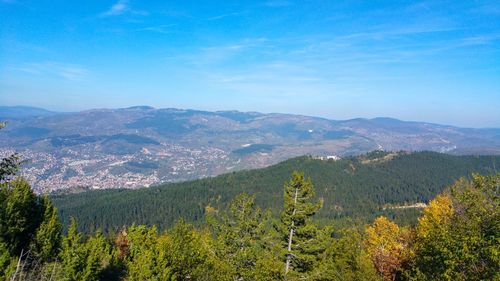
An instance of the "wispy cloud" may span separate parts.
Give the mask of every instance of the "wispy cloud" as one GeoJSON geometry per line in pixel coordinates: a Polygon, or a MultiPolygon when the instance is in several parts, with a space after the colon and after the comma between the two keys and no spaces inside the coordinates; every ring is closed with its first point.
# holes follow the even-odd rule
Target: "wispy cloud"
{"type": "Polygon", "coordinates": [[[240,12],[233,12],[231,13],[223,14],[207,18],[206,20],[210,21],[223,19],[224,18],[233,16],[237,16],[243,14],[240,12]]]}
{"type": "Polygon", "coordinates": [[[101,17],[105,17],[116,16],[122,15],[128,13],[136,15],[148,15],[148,13],[144,11],[133,10],[130,5],[129,1],[127,0],[120,0],[115,3],[106,11],[100,14],[101,17]]]}
{"type": "Polygon", "coordinates": [[[47,76],[54,76],[68,80],[73,81],[79,81],[83,80],[88,76],[90,72],[85,68],[79,65],[72,64],[68,64],[56,62],[48,61],[49,62],[35,63],[29,63],[18,66],[13,68],[13,69],[34,75],[47,76]]]}
{"type": "Polygon", "coordinates": [[[362,32],[349,34],[337,37],[339,39],[384,39],[389,37],[404,36],[419,35],[423,34],[440,33],[451,32],[459,30],[458,28],[450,26],[444,26],[432,25],[426,26],[420,25],[422,26],[409,26],[401,28],[395,28],[388,26],[384,26],[376,28],[378,30],[368,31],[362,32]]]}
{"type": "Polygon", "coordinates": [[[461,40],[462,46],[466,46],[485,45],[490,44],[496,41],[500,40],[500,34],[491,34],[487,35],[483,35],[468,37],[464,38],[461,40]]]}
{"type": "Polygon", "coordinates": [[[167,24],[169,25],[165,25],[149,26],[135,29],[135,31],[136,31],[143,32],[141,31],[150,32],[164,34],[168,34],[172,32],[171,27],[178,25],[176,24],[167,24]]]}
{"type": "Polygon", "coordinates": [[[192,66],[205,67],[211,65],[215,65],[226,62],[230,60],[241,58],[247,54],[255,54],[259,48],[263,48],[268,39],[262,37],[257,38],[247,38],[225,44],[200,47],[193,49],[189,52],[178,55],[169,56],[165,59],[172,60],[179,60],[192,66]]]}
{"type": "Polygon", "coordinates": [[[128,10],[130,9],[127,0],[120,0],[114,4],[105,12],[100,15],[105,16],[113,16],[120,15],[124,13],[128,10]]]}

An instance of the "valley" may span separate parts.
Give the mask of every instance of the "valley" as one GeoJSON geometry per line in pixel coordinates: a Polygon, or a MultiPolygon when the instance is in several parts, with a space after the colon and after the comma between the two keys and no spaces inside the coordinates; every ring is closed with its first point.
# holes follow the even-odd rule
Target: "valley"
{"type": "Polygon", "coordinates": [[[375,150],[436,151],[458,155],[467,154],[500,154],[500,129],[470,129],[419,122],[409,122],[388,118],[337,120],[290,114],[266,114],[254,112],[223,111],[213,112],[195,110],[163,109],[142,106],[119,109],[99,109],[77,112],[61,113],[26,107],[0,107],[0,119],[10,123],[0,134],[1,157],[5,157],[15,152],[19,153],[24,162],[21,173],[33,186],[38,193],[79,189],[137,188],[166,183],[197,179],[245,169],[266,167],[293,157],[308,155],[320,157],[342,157],[360,154],[375,150]]]}

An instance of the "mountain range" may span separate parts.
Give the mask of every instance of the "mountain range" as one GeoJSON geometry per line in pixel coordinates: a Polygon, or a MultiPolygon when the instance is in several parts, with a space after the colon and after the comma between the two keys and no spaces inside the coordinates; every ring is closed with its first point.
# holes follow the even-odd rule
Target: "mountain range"
{"type": "Polygon", "coordinates": [[[22,173],[39,193],[78,187],[103,188],[134,188],[168,182],[188,180],[212,176],[243,169],[265,167],[293,157],[304,155],[345,157],[376,150],[434,151],[460,155],[469,154],[481,154],[500,155],[500,128],[471,129],[421,122],[403,121],[391,118],[336,120],[307,116],[275,113],[267,114],[255,112],[223,111],[215,112],[169,108],[161,109],[145,106],[116,109],[96,109],[77,112],[54,112],[38,108],[1,106],[0,111],[0,120],[8,122],[8,126],[0,131],[1,157],[17,151],[25,161],[22,173]]]}

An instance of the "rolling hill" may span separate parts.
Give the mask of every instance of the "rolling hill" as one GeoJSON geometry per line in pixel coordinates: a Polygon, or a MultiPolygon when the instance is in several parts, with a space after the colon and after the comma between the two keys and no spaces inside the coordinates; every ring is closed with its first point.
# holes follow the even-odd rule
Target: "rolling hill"
{"type": "Polygon", "coordinates": [[[59,208],[60,216],[66,224],[72,215],[78,220],[80,226],[87,231],[97,229],[115,229],[124,225],[137,224],[156,225],[163,229],[181,217],[192,222],[201,222],[204,218],[205,207],[210,206],[217,209],[224,209],[236,195],[243,192],[255,194],[257,205],[278,214],[282,207],[283,184],[295,169],[301,171],[311,178],[315,186],[317,198],[323,200],[323,207],[317,215],[318,220],[336,220],[343,223],[352,220],[365,222],[382,213],[404,223],[411,223],[418,213],[419,208],[399,208],[417,203],[426,203],[458,178],[470,176],[472,173],[491,174],[496,172],[496,166],[500,161],[500,156],[455,156],[433,152],[397,153],[388,153],[379,151],[355,157],[349,157],[339,160],[322,160],[307,156],[294,158],[266,168],[233,172],[215,177],[179,183],[174,183],[135,190],[96,190],[73,194],[52,195],[53,202],[59,208]]]}

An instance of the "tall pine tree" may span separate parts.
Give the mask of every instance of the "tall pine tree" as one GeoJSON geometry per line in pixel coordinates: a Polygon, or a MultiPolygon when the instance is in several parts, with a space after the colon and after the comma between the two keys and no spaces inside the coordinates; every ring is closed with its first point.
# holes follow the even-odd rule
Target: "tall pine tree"
{"type": "Polygon", "coordinates": [[[228,263],[233,272],[235,280],[250,280],[255,273],[255,268],[259,255],[260,246],[259,242],[263,240],[265,219],[260,209],[255,207],[255,197],[244,193],[239,195],[230,203],[229,212],[221,214],[221,219],[217,220],[212,216],[214,212],[208,214],[207,219],[212,226],[217,237],[214,246],[217,256],[228,263]]]}
{"type": "Polygon", "coordinates": [[[312,202],[314,195],[314,188],[310,178],[305,179],[304,174],[297,171],[293,172],[291,180],[284,184],[284,209],[281,215],[281,224],[277,226],[281,233],[286,251],[285,258],[285,278],[293,271],[295,274],[303,275],[312,269],[315,260],[322,247],[317,239],[318,231],[317,227],[312,223],[311,218],[321,207],[321,202],[312,202]]]}

